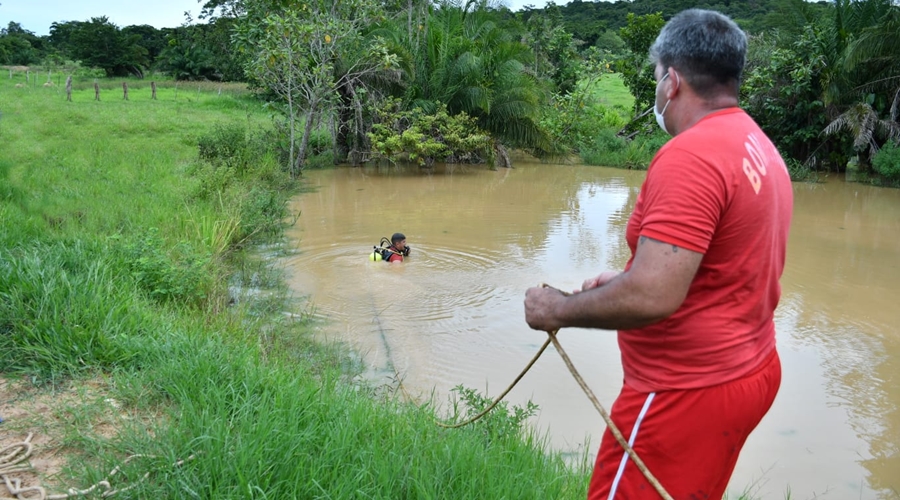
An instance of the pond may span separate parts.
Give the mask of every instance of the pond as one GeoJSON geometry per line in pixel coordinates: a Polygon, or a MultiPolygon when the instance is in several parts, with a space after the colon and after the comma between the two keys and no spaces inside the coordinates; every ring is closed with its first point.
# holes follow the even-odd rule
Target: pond
{"type": "MultiPolygon", "coordinates": [[[[545,283],[570,291],[601,271],[622,269],[629,256],[623,233],[645,173],[579,165],[539,164],[518,159],[515,169],[489,170],[482,166],[436,165],[434,169],[391,166],[310,171],[303,175],[315,191],[296,196],[290,208],[301,215],[288,234],[298,252],[286,260],[292,290],[308,297],[320,322],[320,338],[345,343],[363,356],[374,383],[402,383],[403,390],[414,397],[446,403],[457,385],[467,386],[494,398],[516,377],[547,337],[525,325],[523,301],[526,288],[545,283]],[[381,238],[403,231],[413,252],[402,265],[369,261],[368,255],[381,238]]],[[[875,499],[900,497],[900,246],[900,191],[830,180],[820,183],[794,183],[795,209],[780,305],[776,313],[777,340],[784,372],[781,390],[770,412],[747,442],[728,490],[733,498],[748,488],[757,498],[796,498],[875,499]]],[[[603,421],[551,347],[506,398],[512,406],[532,401],[541,407],[531,424],[547,436],[553,448],[578,457],[586,451],[593,457],[604,427],[603,421]]],[[[580,372],[607,410],[620,389],[622,371],[614,332],[564,328],[558,337],[580,372]]]]}

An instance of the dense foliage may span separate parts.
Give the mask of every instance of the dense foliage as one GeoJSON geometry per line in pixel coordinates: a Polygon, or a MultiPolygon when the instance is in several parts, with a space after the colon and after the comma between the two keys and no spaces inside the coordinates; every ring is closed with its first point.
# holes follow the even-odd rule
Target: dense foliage
{"type": "Polygon", "coordinates": [[[487,156],[506,166],[509,148],[523,149],[537,155],[580,153],[585,160],[615,163],[612,145],[633,152],[624,164],[638,166],[648,163],[656,131],[647,111],[652,104],[655,85],[646,51],[667,19],[684,8],[714,8],[732,17],[751,35],[751,45],[742,90],[742,103],[792,163],[804,168],[842,170],[851,158],[870,179],[888,178],[871,164],[882,148],[897,141],[900,104],[900,7],[889,0],[845,0],[810,2],[802,0],[688,1],[641,0],[608,2],[573,1],[565,5],[527,6],[516,12],[487,1],[357,0],[337,3],[326,0],[200,0],[200,23],[188,17],[182,27],[157,29],[147,25],[118,27],[104,17],[54,23],[48,36],[38,36],[14,21],[0,31],[0,65],[37,65],[58,75],[89,67],[109,76],[136,75],[163,70],[178,79],[248,80],[279,114],[280,143],[293,172],[301,172],[311,155],[328,149],[334,162],[360,163],[378,152],[371,142],[378,110],[390,102],[402,113],[436,117],[438,112],[474,118],[479,134],[491,137],[493,152],[487,156]],[[624,110],[592,90],[606,72],[616,72],[633,96],[624,110]]]}

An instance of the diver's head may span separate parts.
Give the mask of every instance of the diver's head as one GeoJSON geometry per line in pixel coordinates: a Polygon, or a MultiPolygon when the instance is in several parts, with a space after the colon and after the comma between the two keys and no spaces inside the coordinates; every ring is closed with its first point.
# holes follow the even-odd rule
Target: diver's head
{"type": "Polygon", "coordinates": [[[391,244],[395,249],[403,254],[408,256],[409,252],[408,248],[409,248],[406,244],[406,238],[404,234],[398,232],[393,234],[391,238],[391,244]]]}

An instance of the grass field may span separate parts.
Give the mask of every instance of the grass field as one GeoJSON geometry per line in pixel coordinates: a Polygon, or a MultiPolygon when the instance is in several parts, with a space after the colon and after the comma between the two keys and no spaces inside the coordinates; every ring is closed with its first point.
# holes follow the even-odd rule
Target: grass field
{"type": "Polygon", "coordinates": [[[613,73],[611,74],[605,74],[594,84],[593,95],[596,96],[600,103],[605,105],[625,109],[630,115],[632,106],[634,105],[634,98],[630,93],[621,78],[619,74],[613,73]]]}
{"type": "Polygon", "coordinates": [[[387,388],[370,388],[354,382],[354,359],[337,349],[311,343],[304,302],[290,299],[277,269],[251,249],[265,243],[268,256],[279,253],[286,199],[302,187],[285,176],[272,149],[271,120],[259,103],[242,90],[162,85],[154,102],[147,87],[133,84],[129,101],[112,96],[121,82],[104,82],[102,101],[93,101],[93,87],[76,88],[71,103],[57,87],[21,86],[0,74],[0,379],[1,448],[35,433],[35,473],[23,473],[27,484],[44,484],[53,492],[93,485],[121,465],[112,487],[125,489],[116,498],[488,498],[581,499],[586,495],[587,467],[545,452],[545,441],[527,429],[511,408],[496,410],[478,424],[454,431],[435,426],[437,403],[411,404],[387,388]]]}

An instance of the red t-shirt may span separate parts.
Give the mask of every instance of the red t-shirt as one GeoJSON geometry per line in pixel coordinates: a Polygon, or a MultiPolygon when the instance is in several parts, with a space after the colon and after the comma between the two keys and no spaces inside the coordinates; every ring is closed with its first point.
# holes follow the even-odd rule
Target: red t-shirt
{"type": "Polygon", "coordinates": [[[626,384],[641,392],[706,387],[737,379],[753,371],[775,347],[774,312],[780,297],[779,279],[783,271],[793,202],[792,185],[782,157],[751,117],[737,107],[708,114],[694,126],[673,138],[654,156],[627,227],[626,238],[633,257],[640,235],[705,254],[682,306],[669,318],[644,328],[619,331],[618,336],[626,384]]]}

